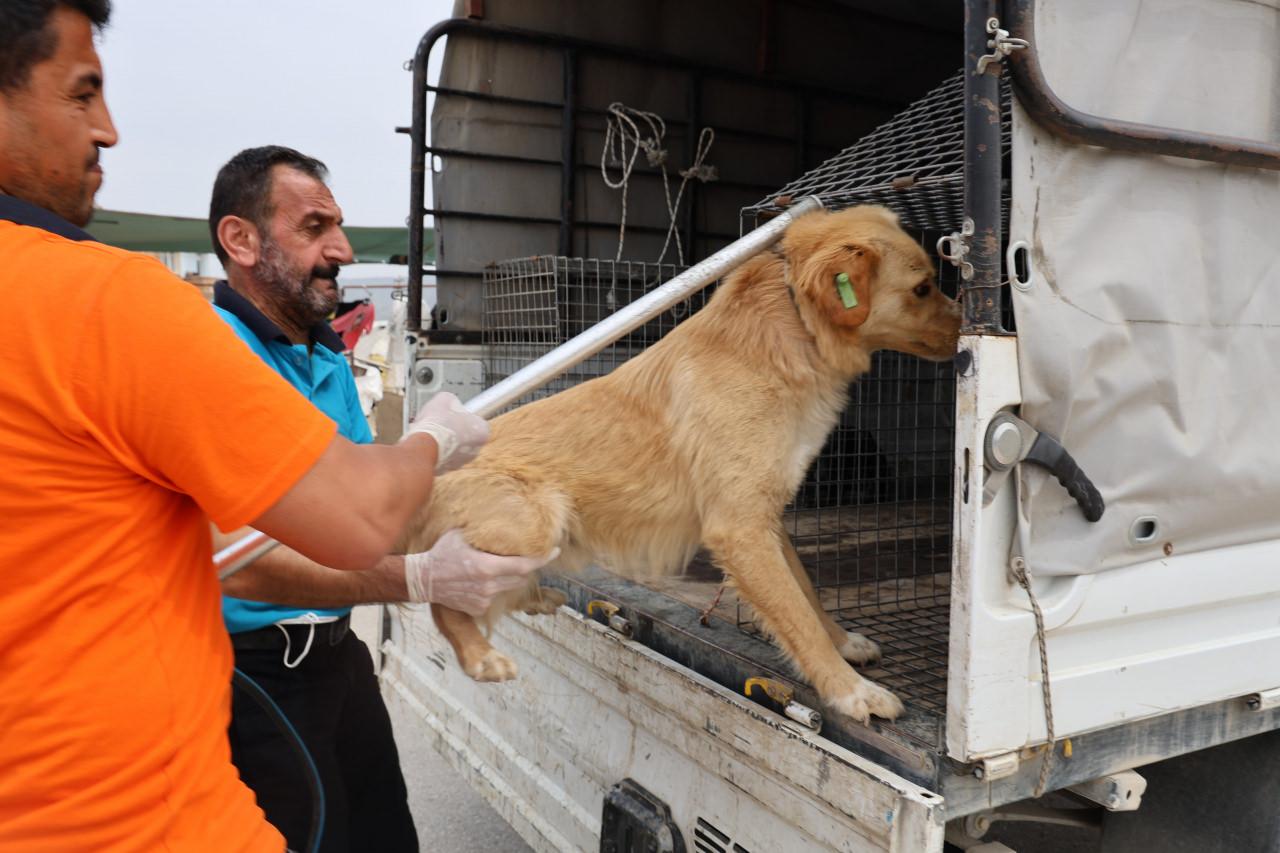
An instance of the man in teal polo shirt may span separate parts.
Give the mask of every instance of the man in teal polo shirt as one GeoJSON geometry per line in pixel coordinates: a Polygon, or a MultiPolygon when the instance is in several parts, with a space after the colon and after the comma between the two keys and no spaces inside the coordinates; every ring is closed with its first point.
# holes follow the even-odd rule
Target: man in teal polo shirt
{"type": "MultiPolygon", "coordinates": [[[[322,851],[416,851],[418,846],[390,724],[366,647],[348,629],[352,604],[383,601],[423,601],[429,589],[432,601],[470,613],[484,612],[494,594],[525,583],[527,572],[549,560],[502,557],[471,550],[458,534],[446,534],[427,555],[385,557],[373,570],[348,573],[325,568],[282,546],[223,583],[225,621],[232,638],[236,664],[272,697],[299,732],[320,772],[326,804],[322,851]]],[[[342,216],[325,183],[325,166],[289,148],[271,146],[241,151],[218,172],[210,207],[210,225],[216,250],[229,278],[215,286],[215,310],[262,359],[336,422],[340,433],[354,443],[372,441],[339,336],[326,323],[340,296],[336,281],[340,265],[352,261],[352,250],[341,228],[342,216]]],[[[310,828],[312,799],[295,757],[275,723],[248,697],[236,691],[229,733],[233,760],[270,822],[284,833],[291,849],[302,849],[310,828]]],[[[488,429],[450,397],[427,403],[451,407],[450,416],[477,435],[443,435],[437,440],[456,452],[441,472],[473,458],[488,429]]]]}
{"type": "MultiPolygon", "coordinates": [[[[396,748],[367,649],[349,629],[350,604],[362,600],[395,600],[396,567],[389,559],[370,572],[352,573],[351,583],[388,586],[387,595],[314,597],[305,590],[271,597],[311,606],[282,605],[225,594],[238,592],[265,599],[273,582],[249,569],[224,583],[223,615],[235,650],[236,665],[271,695],[303,738],[321,774],[326,803],[322,850],[416,851],[418,846],[396,748]]],[[[340,227],[341,215],[325,183],[325,166],[292,150],[273,146],[243,151],[225,165],[215,181],[210,217],[217,251],[229,278],[215,285],[214,309],[264,361],[337,423],[340,434],[357,444],[373,442],[340,340],[325,320],[338,302],[338,266],[351,261],[354,253],[340,227]]],[[[311,795],[294,756],[275,723],[249,697],[236,690],[229,733],[233,761],[269,819],[287,837],[291,850],[303,848],[311,822],[311,795]]]]}

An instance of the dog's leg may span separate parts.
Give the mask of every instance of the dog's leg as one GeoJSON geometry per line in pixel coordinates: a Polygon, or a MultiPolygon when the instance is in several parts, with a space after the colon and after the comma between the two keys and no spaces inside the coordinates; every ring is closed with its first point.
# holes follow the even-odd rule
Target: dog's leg
{"type": "Polygon", "coordinates": [[[837,623],[823,607],[806,571],[803,566],[788,533],[782,532],[780,537],[785,557],[793,575],[813,607],[832,642],[845,660],[860,665],[875,663],[881,659],[881,651],[877,644],[858,633],[846,630],[837,623]]]}
{"type": "Polygon", "coordinates": [[[511,604],[511,609],[518,609],[529,615],[552,615],[567,601],[567,596],[559,590],[533,583],[523,590],[518,598],[514,599],[511,604]]]}
{"type": "Polygon", "coordinates": [[[766,630],[793,660],[827,705],[856,721],[866,722],[871,714],[892,719],[902,712],[902,704],[892,693],[859,675],[841,656],[788,565],[778,530],[741,524],[742,516],[735,513],[736,518],[721,525],[710,519],[704,528],[704,542],[721,568],[732,577],[740,594],[752,607],[766,630]]]}
{"type": "Polygon", "coordinates": [[[431,610],[435,624],[453,648],[461,666],[468,676],[479,682],[496,682],[509,680],[517,676],[518,668],[514,661],[495,649],[481,631],[474,618],[468,614],[450,609],[438,604],[431,604],[431,610]]]}

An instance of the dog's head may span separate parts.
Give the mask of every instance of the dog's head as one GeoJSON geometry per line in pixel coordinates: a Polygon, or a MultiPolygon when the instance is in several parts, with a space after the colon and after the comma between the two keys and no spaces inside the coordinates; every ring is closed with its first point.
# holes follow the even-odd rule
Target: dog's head
{"type": "Polygon", "coordinates": [[[950,358],[956,351],[960,322],[960,305],[938,290],[934,266],[925,250],[899,226],[896,214],[882,206],[859,206],[832,213],[820,212],[801,217],[788,228],[781,245],[788,264],[790,281],[811,331],[822,344],[856,347],[867,353],[885,349],[905,352],[935,361],[950,358]]]}

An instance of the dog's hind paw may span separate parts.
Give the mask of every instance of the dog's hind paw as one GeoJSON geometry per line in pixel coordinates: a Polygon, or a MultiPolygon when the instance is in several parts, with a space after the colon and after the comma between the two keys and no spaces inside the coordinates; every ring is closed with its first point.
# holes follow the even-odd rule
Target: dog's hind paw
{"type": "Polygon", "coordinates": [[[881,651],[879,645],[860,634],[851,631],[846,633],[843,643],[838,645],[838,651],[845,660],[851,663],[859,665],[875,664],[881,660],[881,651]]]}
{"type": "Polygon", "coordinates": [[[836,697],[830,704],[833,710],[860,723],[867,723],[871,715],[892,720],[904,711],[903,703],[891,692],[868,680],[863,679],[853,691],[836,697]]]}
{"type": "Polygon", "coordinates": [[[529,615],[552,615],[567,601],[567,596],[562,591],[546,587],[539,587],[536,595],[526,602],[523,608],[523,612],[529,615]]]}
{"type": "Polygon", "coordinates": [[[518,668],[515,662],[505,655],[495,649],[489,649],[481,659],[474,664],[465,668],[466,673],[477,682],[500,682],[510,680],[516,677],[518,673],[518,668]]]}

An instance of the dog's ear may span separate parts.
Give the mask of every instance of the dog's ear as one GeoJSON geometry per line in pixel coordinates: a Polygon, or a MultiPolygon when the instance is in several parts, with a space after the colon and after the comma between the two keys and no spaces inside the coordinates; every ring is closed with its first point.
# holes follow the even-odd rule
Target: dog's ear
{"type": "Polygon", "coordinates": [[[847,249],[838,265],[839,269],[829,267],[816,284],[819,305],[832,324],[847,328],[859,327],[867,320],[871,306],[871,281],[878,267],[880,255],[869,247],[853,246],[847,249]]]}

